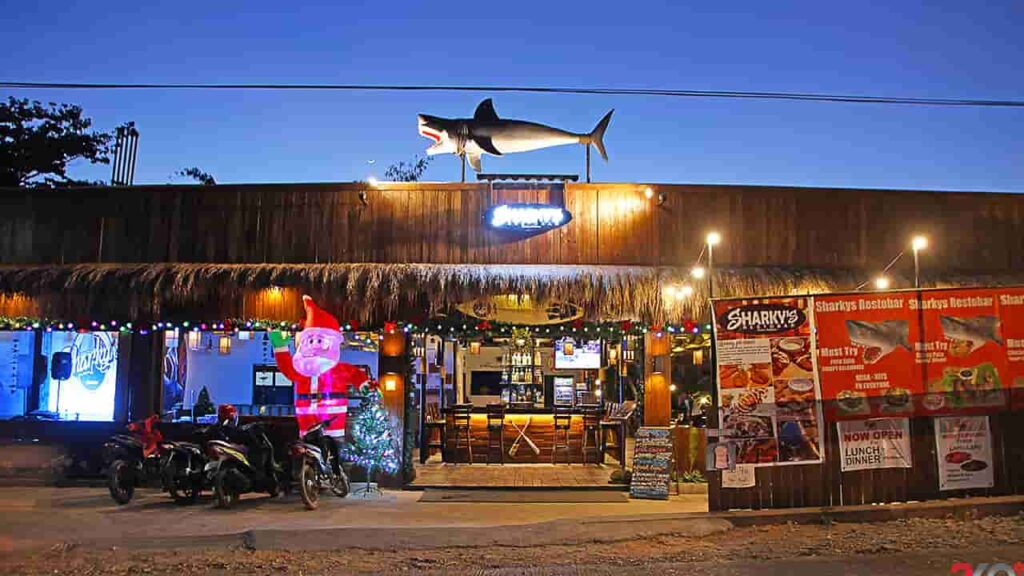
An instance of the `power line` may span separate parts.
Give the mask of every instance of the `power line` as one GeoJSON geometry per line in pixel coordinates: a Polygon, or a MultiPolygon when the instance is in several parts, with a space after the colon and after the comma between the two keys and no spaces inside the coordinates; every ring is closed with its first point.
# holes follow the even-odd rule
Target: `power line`
{"type": "Polygon", "coordinates": [[[650,89],[566,87],[449,85],[383,85],[361,84],[306,84],[246,83],[231,84],[173,83],[77,83],[0,81],[0,88],[19,89],[114,90],[255,90],[278,91],[342,91],[359,92],[382,91],[417,92],[503,92],[635,96],[784,100],[799,101],[955,107],[993,107],[1024,108],[1024,100],[954,99],[811,93],[650,89]]]}

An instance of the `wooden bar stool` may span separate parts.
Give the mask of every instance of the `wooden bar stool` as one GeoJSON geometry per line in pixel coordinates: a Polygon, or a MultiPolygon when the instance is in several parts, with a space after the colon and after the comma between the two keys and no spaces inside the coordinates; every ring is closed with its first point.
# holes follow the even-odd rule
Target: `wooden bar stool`
{"type": "Polygon", "coordinates": [[[487,456],[486,463],[491,464],[491,454],[495,448],[500,449],[500,456],[499,463],[504,464],[505,453],[504,434],[505,406],[500,403],[487,404],[487,431],[488,435],[487,446],[487,456]]]}
{"type": "Polygon", "coordinates": [[[458,452],[460,447],[460,443],[463,439],[468,452],[468,463],[472,465],[473,459],[471,425],[471,406],[460,406],[453,407],[452,412],[453,422],[453,426],[455,437],[455,445],[453,451],[453,460],[457,465],[458,459],[458,452]]]}
{"type": "Polygon", "coordinates": [[[601,464],[603,459],[601,422],[603,413],[599,408],[585,410],[583,414],[583,433],[581,449],[581,457],[584,465],[588,462],[587,456],[588,450],[595,453],[595,464],[601,464]]]}
{"type": "Polygon", "coordinates": [[[552,457],[552,464],[556,464],[556,455],[559,449],[564,449],[566,452],[566,463],[571,464],[571,452],[569,443],[571,430],[571,421],[572,417],[571,408],[560,406],[555,406],[553,414],[553,420],[552,457]],[[562,435],[562,441],[558,440],[560,432],[562,435]]]}

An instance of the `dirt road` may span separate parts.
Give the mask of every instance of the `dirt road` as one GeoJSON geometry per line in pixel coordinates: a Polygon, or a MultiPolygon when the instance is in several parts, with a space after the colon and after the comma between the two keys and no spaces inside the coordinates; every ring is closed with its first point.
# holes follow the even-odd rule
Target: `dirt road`
{"type": "Polygon", "coordinates": [[[190,574],[372,574],[413,573],[444,574],[585,574],[589,576],[645,574],[762,574],[793,573],[834,574],[949,574],[953,562],[1024,562],[1024,515],[961,521],[950,519],[920,519],[872,524],[786,525],[739,528],[699,536],[666,534],[650,538],[634,538],[611,542],[583,542],[571,545],[491,546],[451,546],[444,548],[411,550],[401,546],[371,550],[346,547],[342,542],[332,551],[250,550],[240,546],[211,549],[148,550],[102,549],[73,544],[57,545],[44,551],[17,551],[0,556],[0,569],[9,574],[61,574],[84,576],[95,574],[143,574],[180,576],[190,574]]]}

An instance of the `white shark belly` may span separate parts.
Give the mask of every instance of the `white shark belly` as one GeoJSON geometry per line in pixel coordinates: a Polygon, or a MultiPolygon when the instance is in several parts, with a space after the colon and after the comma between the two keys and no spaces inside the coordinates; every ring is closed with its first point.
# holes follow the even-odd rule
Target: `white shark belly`
{"type": "Polygon", "coordinates": [[[542,125],[525,122],[510,121],[506,126],[490,126],[480,131],[483,135],[488,136],[496,149],[504,154],[530,151],[555,146],[580,143],[579,135],[542,125]]]}
{"type": "Polygon", "coordinates": [[[491,139],[495,148],[503,153],[511,153],[531,151],[554,146],[579,143],[579,137],[568,135],[565,136],[553,135],[538,137],[524,137],[512,135],[507,136],[497,135],[491,139]]]}

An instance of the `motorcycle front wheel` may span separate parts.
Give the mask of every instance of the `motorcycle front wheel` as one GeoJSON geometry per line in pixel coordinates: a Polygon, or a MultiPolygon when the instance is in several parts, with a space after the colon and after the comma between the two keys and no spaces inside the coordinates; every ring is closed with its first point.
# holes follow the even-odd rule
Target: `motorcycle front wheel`
{"type": "Polygon", "coordinates": [[[228,475],[230,471],[229,469],[223,469],[218,471],[214,477],[214,493],[217,507],[225,509],[228,509],[235,505],[240,499],[240,494],[231,485],[228,475]]]}
{"type": "Polygon", "coordinates": [[[123,460],[118,459],[111,464],[108,470],[108,487],[112,498],[117,504],[122,505],[126,504],[131,501],[135,490],[132,466],[123,460]]]}
{"type": "Polygon", "coordinates": [[[340,498],[345,498],[350,492],[350,484],[349,479],[343,470],[339,470],[330,489],[334,495],[340,498]]]}
{"type": "Polygon", "coordinates": [[[319,494],[320,488],[316,470],[311,463],[307,462],[302,466],[300,473],[299,482],[300,494],[305,507],[310,510],[314,510],[318,508],[319,494]]]}

